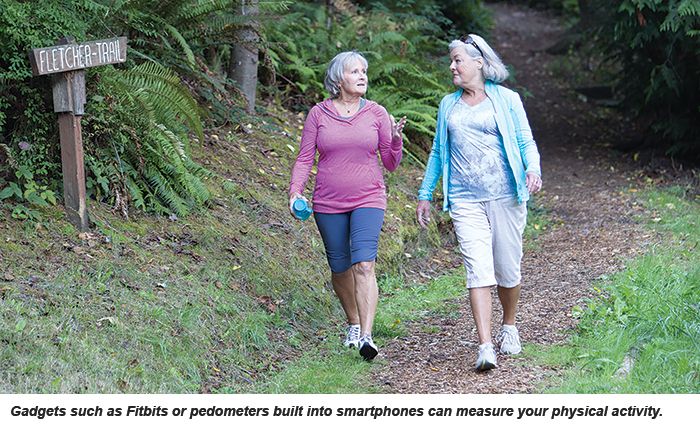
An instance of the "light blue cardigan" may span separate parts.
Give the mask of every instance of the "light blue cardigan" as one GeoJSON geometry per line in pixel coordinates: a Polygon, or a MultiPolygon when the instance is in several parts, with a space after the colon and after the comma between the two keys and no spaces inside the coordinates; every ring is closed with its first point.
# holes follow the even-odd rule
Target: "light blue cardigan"
{"type": "MultiPolygon", "coordinates": [[[[516,189],[518,202],[522,203],[529,199],[529,193],[526,186],[526,173],[531,172],[541,176],[540,157],[526,115],[522,102],[518,93],[487,80],[485,86],[485,92],[488,98],[494,103],[497,127],[503,138],[507,160],[516,181],[516,189]]],[[[448,134],[448,119],[452,110],[461,97],[464,89],[460,89],[455,92],[444,97],[440,104],[438,113],[436,133],[425,171],[424,178],[418,194],[418,199],[430,201],[438,180],[441,176],[444,196],[443,211],[449,210],[448,190],[450,171],[450,154],[448,134]]]]}

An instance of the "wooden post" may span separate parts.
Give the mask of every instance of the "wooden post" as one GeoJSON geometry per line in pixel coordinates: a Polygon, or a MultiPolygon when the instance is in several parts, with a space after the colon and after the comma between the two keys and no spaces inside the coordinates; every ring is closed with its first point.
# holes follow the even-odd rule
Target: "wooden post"
{"type": "MultiPolygon", "coordinates": [[[[81,232],[89,231],[89,222],[87,210],[84,159],[81,130],[81,119],[84,112],[85,94],[85,73],[83,69],[60,73],[53,75],[53,89],[54,112],[58,113],[59,132],[61,148],[62,168],[64,192],[64,202],[68,219],[81,232]]],[[[74,38],[63,38],[57,42],[63,44],[75,43],[74,38]]]]}
{"type": "Polygon", "coordinates": [[[82,232],[89,231],[89,223],[86,200],[85,171],[80,119],[83,115],[86,97],[84,69],[88,67],[125,62],[126,58],[126,38],[122,37],[76,44],[74,38],[65,37],[58,41],[60,45],[52,47],[33,49],[29,55],[34,76],[52,74],[52,85],[54,109],[58,116],[61,151],[65,206],[68,219],[82,232]]]}
{"type": "Polygon", "coordinates": [[[59,113],[58,118],[61,148],[62,167],[64,191],[64,199],[68,220],[82,232],[89,231],[89,224],[86,201],[85,173],[81,129],[81,117],[70,113],[59,113]]]}

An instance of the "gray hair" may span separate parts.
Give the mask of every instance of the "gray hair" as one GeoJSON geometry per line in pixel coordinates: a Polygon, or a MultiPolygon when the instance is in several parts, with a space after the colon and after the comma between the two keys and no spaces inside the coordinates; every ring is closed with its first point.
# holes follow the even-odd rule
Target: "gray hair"
{"type": "Polygon", "coordinates": [[[330,62],[327,69],[324,81],[324,85],[333,98],[340,96],[340,86],[346,66],[353,60],[359,59],[363,64],[366,69],[369,66],[364,56],[356,51],[345,51],[347,52],[342,52],[335,56],[330,62]]]}
{"type": "Polygon", "coordinates": [[[500,83],[506,80],[509,76],[509,72],[497,54],[486,42],[483,38],[475,34],[468,34],[479,48],[481,52],[475,47],[460,40],[453,40],[449,45],[449,52],[458,47],[463,47],[466,53],[473,58],[482,58],[484,63],[482,69],[482,74],[485,80],[489,80],[495,83],[500,83]]]}

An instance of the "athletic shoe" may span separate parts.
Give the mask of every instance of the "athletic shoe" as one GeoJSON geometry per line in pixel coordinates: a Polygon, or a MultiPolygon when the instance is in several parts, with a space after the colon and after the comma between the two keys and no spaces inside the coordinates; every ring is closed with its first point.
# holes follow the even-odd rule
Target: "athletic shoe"
{"type": "Polygon", "coordinates": [[[501,330],[497,338],[497,340],[500,346],[500,352],[504,354],[512,355],[519,354],[522,350],[518,329],[513,325],[503,325],[501,330]]]}
{"type": "Polygon", "coordinates": [[[346,338],[343,344],[346,347],[358,348],[360,339],[360,325],[354,325],[350,324],[352,325],[348,325],[346,338]]]}
{"type": "Polygon", "coordinates": [[[361,338],[359,342],[360,348],[360,354],[365,360],[370,361],[376,357],[378,353],[377,346],[373,342],[371,335],[366,335],[361,338]]]}
{"type": "Polygon", "coordinates": [[[479,345],[479,349],[476,364],[476,369],[480,371],[484,371],[495,368],[497,365],[496,357],[496,353],[494,349],[493,344],[489,342],[479,345]]]}

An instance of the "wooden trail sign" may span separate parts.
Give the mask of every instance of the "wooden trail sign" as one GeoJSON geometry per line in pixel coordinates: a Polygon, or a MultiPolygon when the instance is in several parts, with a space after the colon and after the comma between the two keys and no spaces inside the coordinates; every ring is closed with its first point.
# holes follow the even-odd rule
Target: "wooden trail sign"
{"type": "Polygon", "coordinates": [[[68,219],[82,232],[89,230],[89,223],[87,211],[84,161],[80,120],[84,112],[84,106],[86,98],[84,68],[126,62],[127,38],[122,37],[79,43],[75,43],[74,38],[65,38],[60,39],[57,46],[33,49],[28,53],[34,76],[52,74],[52,83],[54,110],[58,115],[65,203],[68,219]]]}
{"type": "Polygon", "coordinates": [[[73,43],[51,47],[31,49],[30,62],[35,76],[64,72],[109,64],[120,63],[126,61],[127,37],[116,38],[86,42],[79,44],[73,43]]]}

